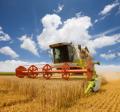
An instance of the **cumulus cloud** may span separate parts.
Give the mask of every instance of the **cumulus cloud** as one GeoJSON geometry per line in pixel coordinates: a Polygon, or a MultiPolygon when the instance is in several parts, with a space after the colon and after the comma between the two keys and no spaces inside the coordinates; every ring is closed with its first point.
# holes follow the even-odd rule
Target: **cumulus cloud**
{"type": "Polygon", "coordinates": [[[0,41],[9,41],[11,39],[9,35],[3,31],[2,27],[0,25],[0,41]]]}
{"type": "Polygon", "coordinates": [[[96,50],[94,49],[102,48],[108,46],[115,45],[115,44],[120,42],[120,34],[114,34],[116,35],[108,36],[101,36],[93,40],[88,42],[88,46],[91,46],[91,49],[96,50]]]}
{"type": "Polygon", "coordinates": [[[120,34],[113,34],[115,35],[107,36],[102,35],[104,36],[100,35],[102,36],[98,37],[95,39],[88,42],[88,45],[87,45],[92,53],[93,54],[95,54],[97,49],[98,49],[109,46],[114,45],[117,43],[119,43],[120,39],[120,34]]]}
{"type": "MultiPolygon", "coordinates": [[[[88,46],[92,54],[96,53],[96,49],[102,48],[108,46],[113,45],[119,42],[120,42],[120,34],[116,34],[109,36],[105,35],[110,32],[112,31],[103,32],[105,33],[94,36],[94,38],[91,37],[93,36],[89,34],[89,30],[92,25],[91,18],[87,16],[79,16],[70,18],[62,22],[60,16],[59,16],[56,14],[48,14],[42,18],[43,30],[41,34],[40,35],[39,34],[37,39],[40,46],[40,48],[45,50],[48,49],[50,44],[64,42],[71,42],[75,44],[81,44],[83,46],[88,46]]],[[[118,29],[118,28],[114,29],[111,31],[118,29]]]]}
{"type": "Polygon", "coordinates": [[[52,10],[56,13],[59,13],[63,10],[64,6],[63,4],[58,4],[58,5],[57,9],[52,10]]]}
{"type": "Polygon", "coordinates": [[[22,66],[21,65],[26,67],[27,69],[30,65],[35,64],[36,66],[40,65],[39,66],[46,63],[47,62],[39,62],[39,64],[34,62],[34,63],[20,60],[7,60],[3,61],[0,61],[0,72],[15,72],[15,70],[18,66],[22,66]]]}
{"type": "Polygon", "coordinates": [[[88,34],[88,29],[92,26],[91,19],[91,18],[87,16],[81,17],[75,17],[65,20],[67,21],[62,22],[60,17],[58,15],[54,14],[47,14],[46,16],[42,18],[42,22],[43,26],[44,27],[42,32],[38,37],[38,42],[41,48],[44,49],[48,49],[49,45],[57,42],[68,42],[81,43],[82,45],[86,43],[90,37],[89,32],[88,34]]]}
{"type": "Polygon", "coordinates": [[[39,56],[38,50],[36,44],[32,39],[33,38],[26,36],[28,35],[24,35],[20,38],[18,39],[23,43],[19,46],[22,48],[29,51],[30,52],[37,56],[39,56]]]}
{"type": "Polygon", "coordinates": [[[119,2],[117,1],[116,1],[111,4],[106,5],[103,9],[99,14],[103,16],[104,16],[111,12],[113,9],[114,8],[117,6],[119,6],[119,2]]]}
{"type": "Polygon", "coordinates": [[[6,55],[11,56],[9,57],[16,58],[20,56],[12,49],[8,46],[6,46],[1,48],[0,49],[0,53],[6,55]]]}
{"type": "Polygon", "coordinates": [[[42,30],[48,30],[46,29],[53,28],[51,29],[55,28],[54,29],[58,28],[59,25],[62,24],[61,19],[57,14],[54,14],[50,15],[52,14],[48,14],[42,18],[42,22],[43,26],[45,29],[42,30]]]}

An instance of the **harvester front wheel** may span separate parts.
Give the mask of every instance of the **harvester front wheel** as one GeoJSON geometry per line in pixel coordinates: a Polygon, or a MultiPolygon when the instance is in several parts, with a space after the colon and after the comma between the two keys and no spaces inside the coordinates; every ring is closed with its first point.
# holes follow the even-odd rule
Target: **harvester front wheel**
{"type": "Polygon", "coordinates": [[[36,78],[38,75],[38,69],[35,65],[31,65],[28,69],[28,77],[31,78],[36,78]]]}
{"type": "Polygon", "coordinates": [[[27,74],[25,72],[28,70],[23,66],[18,66],[20,67],[16,68],[16,76],[20,78],[25,78],[23,77],[27,74]]]}
{"type": "Polygon", "coordinates": [[[52,75],[52,71],[51,73],[52,69],[52,67],[48,64],[46,64],[42,69],[43,73],[43,77],[46,79],[50,79],[52,75]]]}

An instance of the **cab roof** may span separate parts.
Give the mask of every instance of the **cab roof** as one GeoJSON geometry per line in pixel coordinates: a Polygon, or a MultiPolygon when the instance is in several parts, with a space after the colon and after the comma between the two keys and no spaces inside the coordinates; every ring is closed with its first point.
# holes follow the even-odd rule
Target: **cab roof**
{"type": "Polygon", "coordinates": [[[69,43],[66,42],[62,43],[58,43],[49,45],[50,48],[58,47],[68,45],[68,46],[72,44],[73,43],[69,43]]]}

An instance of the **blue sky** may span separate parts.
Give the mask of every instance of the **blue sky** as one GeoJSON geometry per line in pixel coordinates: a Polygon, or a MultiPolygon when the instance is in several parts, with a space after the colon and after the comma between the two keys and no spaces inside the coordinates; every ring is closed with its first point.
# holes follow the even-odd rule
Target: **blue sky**
{"type": "Polygon", "coordinates": [[[120,65],[120,1],[118,0],[60,0],[53,0],[55,1],[47,0],[0,0],[0,63],[2,67],[4,63],[8,62],[12,63],[13,61],[17,63],[29,62],[50,62],[51,59],[48,53],[48,44],[50,43],[60,41],[58,40],[72,41],[76,43],[80,40],[79,43],[84,45],[91,46],[90,50],[95,59],[99,61],[104,65],[120,65]],[[69,31],[74,31],[68,35],[69,31]],[[70,40],[68,40],[68,36],[70,36],[70,40]],[[86,42],[82,42],[84,39],[86,42]],[[86,27],[82,29],[85,25],[86,27]],[[75,35],[75,37],[72,36],[75,35]]]}

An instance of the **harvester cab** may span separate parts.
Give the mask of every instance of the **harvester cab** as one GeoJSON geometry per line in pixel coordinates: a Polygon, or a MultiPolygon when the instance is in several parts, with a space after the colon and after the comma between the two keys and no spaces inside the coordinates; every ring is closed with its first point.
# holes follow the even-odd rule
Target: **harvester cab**
{"type": "Polygon", "coordinates": [[[75,45],[71,43],[56,43],[58,44],[54,44],[50,45],[52,57],[53,57],[53,62],[55,65],[60,64],[58,65],[65,63],[69,64],[72,69],[74,67],[77,68],[75,67],[80,68],[84,68],[87,62],[87,59],[91,57],[89,51],[87,47],[83,48],[81,48],[81,45],[75,45]]]}
{"type": "Polygon", "coordinates": [[[67,43],[60,43],[56,44],[50,45],[50,47],[52,51],[51,51],[53,55],[53,62],[56,63],[72,62],[73,62],[74,54],[74,49],[72,45],[67,43]]]}
{"type": "Polygon", "coordinates": [[[37,67],[36,65],[32,65],[27,68],[23,66],[18,66],[20,67],[16,68],[16,76],[20,78],[27,77],[32,78],[36,78],[37,76],[42,74],[45,79],[49,79],[51,78],[53,74],[61,74],[62,78],[66,80],[67,80],[71,77],[70,76],[76,75],[85,76],[83,77],[87,80],[88,84],[87,88],[85,93],[87,93],[92,90],[98,90],[100,87],[98,83],[99,81],[95,80],[97,79],[97,75],[94,66],[94,64],[100,64],[97,62],[93,62],[93,58],[91,56],[87,47],[82,48],[81,45],[75,45],[71,43],[56,43],[58,44],[54,44],[50,45],[53,63],[54,64],[45,64],[41,66],[37,67]]]}

